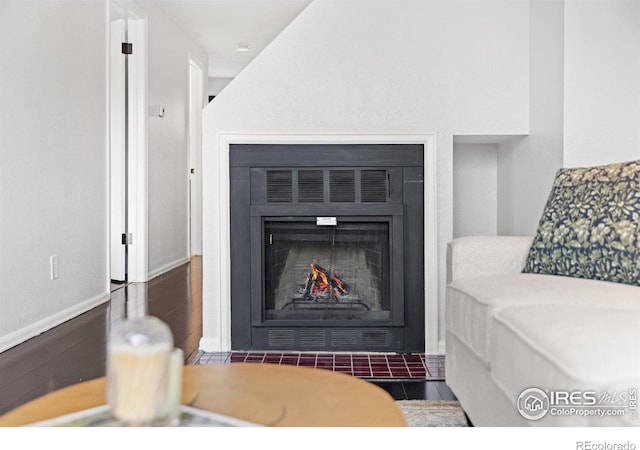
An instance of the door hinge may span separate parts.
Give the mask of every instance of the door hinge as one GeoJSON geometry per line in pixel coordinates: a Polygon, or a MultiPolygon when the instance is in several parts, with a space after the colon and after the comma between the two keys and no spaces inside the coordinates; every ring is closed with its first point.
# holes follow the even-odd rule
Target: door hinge
{"type": "Polygon", "coordinates": [[[130,43],[123,42],[122,45],[121,50],[122,48],[122,54],[129,55],[133,53],[133,45],[130,43]]]}
{"type": "Polygon", "coordinates": [[[133,243],[133,237],[132,233],[129,233],[128,235],[124,233],[122,233],[121,238],[122,245],[132,245],[133,243]]]}

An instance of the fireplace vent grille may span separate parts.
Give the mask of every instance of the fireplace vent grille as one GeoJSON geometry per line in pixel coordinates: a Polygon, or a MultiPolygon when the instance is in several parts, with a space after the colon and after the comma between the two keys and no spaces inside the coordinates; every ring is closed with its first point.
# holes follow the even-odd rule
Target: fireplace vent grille
{"type": "Polygon", "coordinates": [[[388,190],[387,183],[387,174],[386,170],[363,170],[361,173],[361,202],[386,202],[388,190]]]}
{"type": "Polygon", "coordinates": [[[335,203],[342,202],[347,203],[351,203],[355,202],[355,170],[330,170],[330,202],[335,203]]]}
{"type": "Polygon", "coordinates": [[[284,348],[288,348],[294,345],[294,339],[295,335],[294,330],[291,329],[287,330],[269,330],[267,340],[270,347],[284,348]]]}
{"type": "Polygon", "coordinates": [[[322,203],[324,200],[324,174],[322,170],[298,170],[298,202],[315,203],[322,203]]]}
{"type": "Polygon", "coordinates": [[[352,348],[358,344],[358,338],[359,330],[331,330],[331,345],[334,347],[350,347],[352,348]]]}
{"type": "Polygon", "coordinates": [[[266,170],[266,203],[322,203],[326,201],[330,203],[383,203],[389,200],[389,183],[387,170],[356,169],[352,170],[334,169],[315,169],[311,170],[295,169],[266,170]]]}
{"type": "Polygon", "coordinates": [[[389,342],[389,333],[385,330],[374,330],[370,331],[364,331],[362,334],[362,338],[363,344],[368,346],[379,347],[384,347],[388,346],[389,342]]]}
{"type": "Polygon", "coordinates": [[[267,195],[267,201],[271,203],[291,203],[293,195],[292,184],[292,170],[269,170],[266,175],[267,195]]]}
{"type": "Polygon", "coordinates": [[[325,338],[325,334],[326,334],[324,329],[319,329],[315,330],[300,330],[300,344],[304,347],[323,347],[326,345],[325,338]]]}

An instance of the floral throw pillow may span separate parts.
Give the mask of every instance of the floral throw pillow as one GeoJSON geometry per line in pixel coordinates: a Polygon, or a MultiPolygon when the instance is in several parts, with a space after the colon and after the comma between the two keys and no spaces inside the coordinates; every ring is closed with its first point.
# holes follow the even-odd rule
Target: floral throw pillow
{"type": "Polygon", "coordinates": [[[640,285],[640,160],[631,162],[587,168],[561,169],[557,172],[550,196],[545,207],[523,271],[527,273],[539,273],[600,280],[635,285],[640,285]]]}

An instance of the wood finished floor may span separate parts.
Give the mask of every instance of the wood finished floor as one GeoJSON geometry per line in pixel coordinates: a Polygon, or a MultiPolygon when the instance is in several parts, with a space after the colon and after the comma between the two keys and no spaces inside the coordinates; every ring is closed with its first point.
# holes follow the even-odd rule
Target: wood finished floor
{"type": "Polygon", "coordinates": [[[113,284],[110,301],[0,354],[0,414],[47,393],[66,386],[106,375],[106,346],[110,328],[127,317],[134,317],[146,314],[156,316],[168,324],[173,334],[175,345],[183,350],[187,364],[198,354],[199,341],[202,335],[202,266],[200,257],[193,257],[191,262],[183,265],[146,283],[113,284]]]}
{"type": "Polygon", "coordinates": [[[193,257],[190,263],[181,266],[146,283],[135,283],[124,286],[112,286],[110,322],[112,326],[116,326],[120,321],[127,317],[136,317],[146,314],[157,317],[164,322],[168,324],[173,334],[175,346],[183,350],[185,357],[185,362],[189,363],[198,353],[200,339],[202,335],[202,264],[201,257],[193,257]]]}
{"type": "MultiPolygon", "coordinates": [[[[106,374],[106,345],[110,328],[127,317],[134,317],[146,314],[156,316],[169,325],[174,336],[175,345],[183,350],[187,364],[194,360],[198,354],[199,341],[202,336],[202,263],[200,257],[193,257],[191,262],[181,266],[146,283],[112,284],[111,298],[109,302],[0,354],[0,414],[35,398],[62,387],[102,376],[106,374]]],[[[455,397],[444,381],[375,381],[374,383],[387,391],[396,400],[412,399],[454,400],[455,397]]]]}

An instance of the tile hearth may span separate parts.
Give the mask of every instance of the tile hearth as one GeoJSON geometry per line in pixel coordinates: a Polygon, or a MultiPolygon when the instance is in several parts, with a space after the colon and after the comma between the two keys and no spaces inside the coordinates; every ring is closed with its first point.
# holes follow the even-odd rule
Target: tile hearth
{"type": "Polygon", "coordinates": [[[212,353],[201,352],[191,364],[198,365],[233,363],[262,363],[283,364],[324,369],[348,374],[370,380],[428,380],[433,381],[444,380],[444,355],[381,353],[346,353],[282,352],[235,351],[231,352],[212,353]]]}

